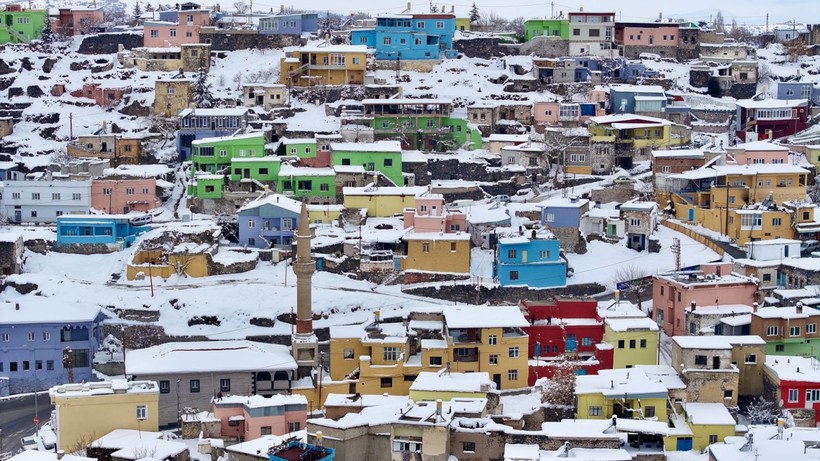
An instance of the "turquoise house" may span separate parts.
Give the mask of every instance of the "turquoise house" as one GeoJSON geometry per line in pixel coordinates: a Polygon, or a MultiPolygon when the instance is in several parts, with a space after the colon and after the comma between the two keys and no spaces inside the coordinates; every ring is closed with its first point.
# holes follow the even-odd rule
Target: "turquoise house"
{"type": "Polygon", "coordinates": [[[143,225],[150,221],[150,215],[65,215],[57,217],[57,245],[89,244],[106,245],[113,245],[120,244],[122,249],[129,247],[140,234],[147,232],[151,228],[143,225]]]}
{"type": "Polygon", "coordinates": [[[567,264],[560,254],[560,241],[552,237],[552,234],[545,230],[538,232],[533,230],[529,236],[523,235],[499,238],[494,269],[494,274],[501,286],[527,286],[531,288],[548,288],[565,286],[567,277],[567,264]]]}
{"type": "Polygon", "coordinates": [[[356,45],[365,45],[369,48],[375,49],[375,56],[377,60],[399,61],[404,60],[437,60],[443,58],[455,58],[458,54],[453,48],[453,36],[456,26],[456,19],[454,14],[392,14],[378,15],[375,28],[354,30],[351,33],[351,44],[356,45]]]}

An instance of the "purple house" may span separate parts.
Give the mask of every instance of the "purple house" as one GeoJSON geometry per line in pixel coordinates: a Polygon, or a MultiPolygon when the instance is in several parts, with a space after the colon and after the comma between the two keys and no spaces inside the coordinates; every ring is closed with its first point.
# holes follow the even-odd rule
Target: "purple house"
{"type": "Polygon", "coordinates": [[[240,245],[264,249],[279,246],[290,245],[295,231],[298,227],[301,208],[302,203],[280,194],[268,194],[261,196],[247,204],[238,210],[238,232],[240,245]]]}
{"type": "Polygon", "coordinates": [[[314,13],[302,13],[298,14],[283,14],[259,18],[258,33],[265,35],[290,34],[300,35],[303,33],[316,33],[318,30],[318,15],[314,13]]]}
{"type": "Polygon", "coordinates": [[[10,301],[0,302],[0,377],[8,378],[9,389],[0,389],[0,395],[7,393],[13,394],[47,389],[53,386],[69,382],[96,381],[91,365],[100,343],[101,323],[106,318],[98,305],[67,302],[41,296],[23,296],[10,301]]]}
{"type": "Polygon", "coordinates": [[[541,219],[541,224],[549,228],[574,228],[579,229],[581,218],[589,209],[589,200],[573,196],[568,198],[555,197],[540,203],[543,205],[541,219]]]}

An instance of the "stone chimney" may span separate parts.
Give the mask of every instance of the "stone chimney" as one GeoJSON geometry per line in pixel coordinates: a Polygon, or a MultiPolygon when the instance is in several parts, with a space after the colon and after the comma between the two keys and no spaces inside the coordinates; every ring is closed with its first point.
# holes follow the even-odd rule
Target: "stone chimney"
{"type": "Polygon", "coordinates": [[[796,313],[798,314],[802,314],[803,312],[803,303],[801,302],[797,302],[796,307],[796,313]]]}
{"type": "Polygon", "coordinates": [[[696,311],[696,301],[692,300],[694,301],[691,301],[691,310],[692,312],[696,311]]]}

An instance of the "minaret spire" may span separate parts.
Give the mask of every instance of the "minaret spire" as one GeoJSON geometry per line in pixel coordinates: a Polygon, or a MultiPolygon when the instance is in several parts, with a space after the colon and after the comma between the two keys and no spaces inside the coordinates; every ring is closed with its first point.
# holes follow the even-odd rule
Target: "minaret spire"
{"type": "Polygon", "coordinates": [[[292,352],[299,368],[297,372],[299,378],[310,375],[310,371],[318,365],[318,340],[313,331],[312,318],[312,276],[316,269],[316,263],[311,257],[311,244],[314,234],[310,226],[307,206],[303,202],[300,212],[299,225],[295,237],[297,246],[296,259],[292,266],[297,279],[297,294],[296,329],[292,339],[292,352]]]}

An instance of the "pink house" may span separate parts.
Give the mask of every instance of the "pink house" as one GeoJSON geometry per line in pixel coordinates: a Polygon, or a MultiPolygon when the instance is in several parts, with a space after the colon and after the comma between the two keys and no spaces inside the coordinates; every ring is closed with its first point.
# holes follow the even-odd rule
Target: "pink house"
{"type": "Polygon", "coordinates": [[[82,90],[78,90],[71,93],[72,96],[93,99],[97,105],[104,107],[112,106],[118,104],[123,98],[127,94],[131,93],[131,88],[129,85],[115,86],[103,86],[98,82],[83,84],[82,90]]]}
{"type": "Polygon", "coordinates": [[[306,428],[307,411],[307,398],[302,395],[276,395],[266,397],[258,395],[250,396],[242,396],[236,395],[216,398],[212,401],[214,417],[221,420],[221,438],[234,438],[242,440],[253,440],[265,435],[283,435],[306,428]]]}
{"type": "Polygon", "coordinates": [[[533,118],[536,124],[547,125],[559,125],[563,123],[569,123],[574,125],[579,122],[584,122],[588,120],[593,116],[605,115],[605,110],[600,103],[592,102],[573,102],[569,103],[555,102],[533,102],[533,118]]]}
{"type": "Polygon", "coordinates": [[[144,24],[144,47],[149,48],[161,48],[178,47],[182,45],[200,43],[200,27],[211,25],[211,11],[199,9],[177,10],[160,11],[158,20],[147,20],[144,24]]]}
{"type": "Polygon", "coordinates": [[[157,182],[155,178],[113,179],[97,179],[92,182],[92,188],[91,192],[92,200],[91,204],[92,208],[111,214],[128,213],[134,211],[147,211],[161,206],[162,202],[157,195],[157,182]]]}
{"type": "Polygon", "coordinates": [[[685,311],[693,302],[700,306],[739,304],[750,305],[754,304],[757,284],[753,278],[742,276],[732,272],[732,263],[701,264],[700,270],[676,272],[653,276],[653,316],[665,333],[670,336],[687,334],[685,323],[685,311]]]}
{"type": "Polygon", "coordinates": [[[679,38],[679,24],[675,23],[616,23],[615,32],[615,39],[616,43],[628,46],[640,46],[677,47],[679,38]]]}
{"type": "Polygon", "coordinates": [[[60,8],[58,19],[55,25],[55,31],[64,35],[82,35],[97,32],[104,22],[104,15],[102,7],[96,8],[60,8]]]}
{"type": "Polygon", "coordinates": [[[785,164],[789,163],[789,150],[787,147],[773,143],[767,140],[756,141],[740,144],[727,149],[727,163],[731,163],[732,158],[735,164],[739,165],[756,164],[785,164]]]}
{"type": "Polygon", "coordinates": [[[404,217],[404,227],[407,229],[412,227],[414,232],[419,233],[453,233],[461,231],[466,231],[467,227],[466,214],[459,212],[452,212],[446,209],[443,195],[439,194],[433,194],[428,191],[420,196],[416,197],[415,208],[406,208],[403,213],[404,217]]]}

